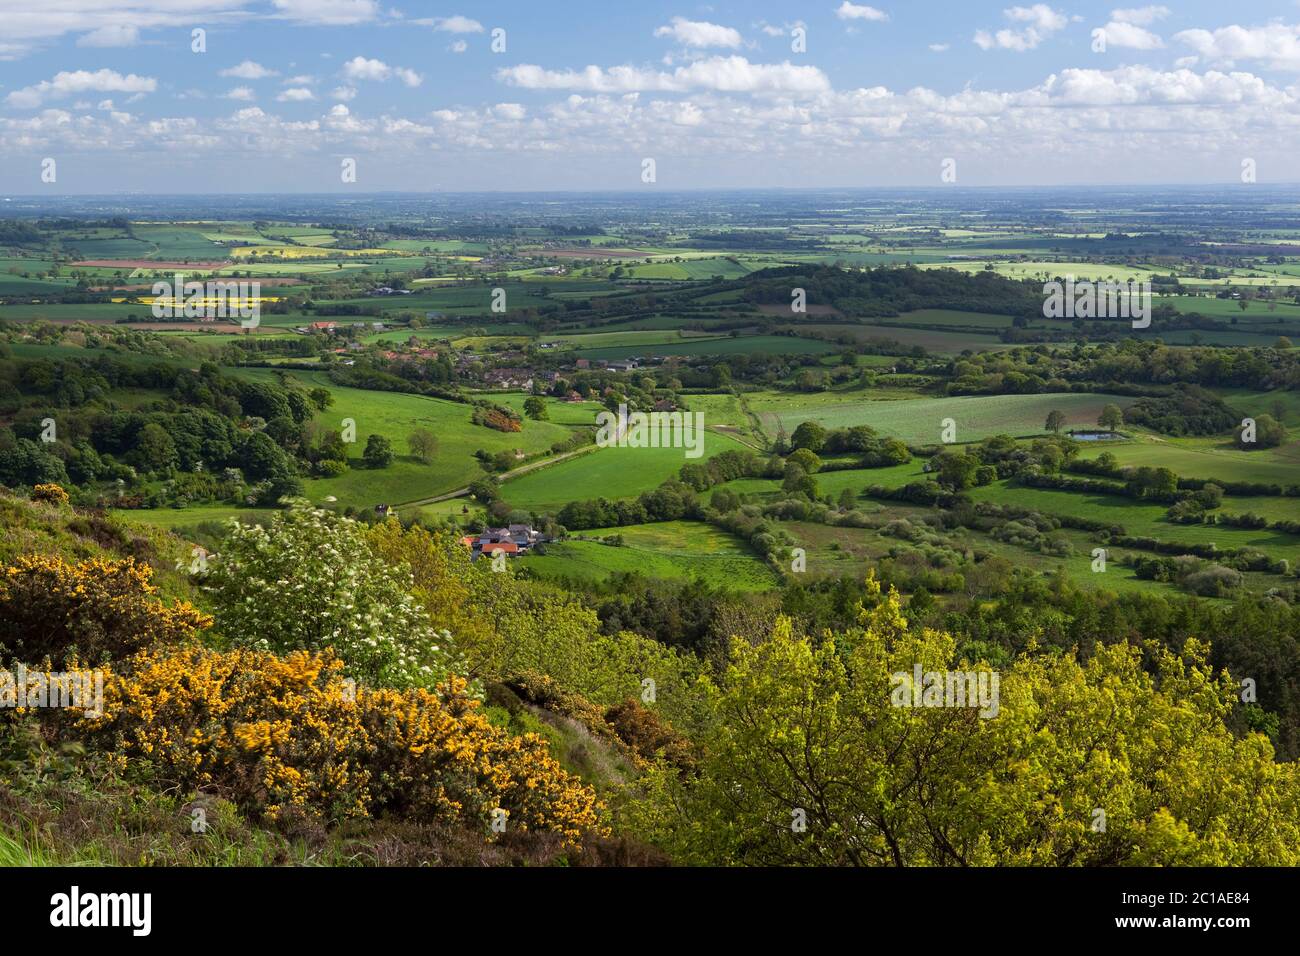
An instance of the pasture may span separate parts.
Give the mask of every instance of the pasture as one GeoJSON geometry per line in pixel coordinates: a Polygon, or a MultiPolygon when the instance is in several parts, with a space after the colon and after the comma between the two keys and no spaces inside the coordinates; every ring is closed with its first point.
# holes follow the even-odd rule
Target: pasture
{"type": "MultiPolygon", "coordinates": [[[[289,373],[289,379],[299,381],[305,387],[327,387],[334,399],[334,405],[315,416],[318,427],[340,430],[346,417],[355,420],[357,442],[352,448],[349,471],[339,477],[307,479],[303,488],[310,499],[318,502],[333,495],[341,505],[370,506],[380,503],[399,504],[444,493],[465,485],[483,473],[472,453],[481,448],[493,453],[505,450],[519,451],[526,455],[538,454],[570,436],[570,429],[557,423],[524,420],[521,432],[507,433],[470,423],[471,406],[419,395],[365,390],[334,385],[321,373],[289,373]],[[389,438],[398,457],[389,468],[367,469],[361,459],[368,436],[374,432],[389,438]],[[417,428],[427,428],[438,438],[438,450],[431,464],[420,463],[408,453],[406,439],[417,428]]],[[[241,376],[256,379],[275,374],[264,369],[243,369],[241,376]]]]}
{"type": "Polygon", "coordinates": [[[861,399],[810,406],[802,395],[765,393],[748,398],[768,434],[774,436],[781,427],[789,434],[803,421],[814,420],[829,428],[869,425],[881,434],[917,444],[940,443],[944,420],[951,419],[955,423],[957,443],[975,442],[994,435],[1030,436],[1044,434],[1047,414],[1054,409],[1066,415],[1066,428],[1094,427],[1104,405],[1114,403],[1124,407],[1132,400],[1091,393],[1053,393],[1033,395],[966,396],[891,401],[872,401],[868,390],[861,399]]]}
{"type": "Polygon", "coordinates": [[[530,555],[517,561],[516,566],[527,569],[543,577],[558,577],[593,582],[603,581],[618,573],[636,573],[653,578],[682,581],[699,579],[719,588],[738,591],[755,591],[775,587],[778,576],[738,538],[702,522],[673,521],[586,531],[562,541],[547,545],[545,555],[530,555]],[[623,542],[619,545],[602,543],[598,539],[617,536],[623,542]]]}
{"type": "Polygon", "coordinates": [[[652,345],[631,345],[575,350],[583,357],[591,359],[616,360],[653,356],[688,355],[768,354],[821,354],[835,350],[832,344],[809,339],[774,335],[752,335],[715,338],[690,338],[678,342],[652,345]]]}
{"type": "Polygon", "coordinates": [[[700,461],[727,450],[751,450],[731,437],[712,431],[705,431],[702,458],[687,459],[682,448],[638,448],[616,447],[602,448],[532,472],[506,482],[501,486],[501,497],[515,507],[537,512],[558,511],[569,501],[602,497],[613,500],[632,497],[656,487],[667,479],[675,476],[683,465],[692,461],[700,461]]]}

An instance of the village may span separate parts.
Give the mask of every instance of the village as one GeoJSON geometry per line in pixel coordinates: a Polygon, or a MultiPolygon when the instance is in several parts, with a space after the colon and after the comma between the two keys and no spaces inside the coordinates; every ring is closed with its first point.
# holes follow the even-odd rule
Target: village
{"type": "MultiPolygon", "coordinates": [[[[459,381],[485,390],[529,392],[550,389],[565,372],[601,372],[628,373],[650,366],[680,362],[680,357],[656,356],[610,360],[568,356],[559,342],[542,342],[527,351],[510,347],[482,350],[455,347],[449,338],[431,345],[428,337],[411,334],[404,343],[384,342],[382,346],[362,341],[363,336],[395,331],[401,327],[396,322],[370,321],[346,322],[319,320],[293,329],[300,335],[320,334],[339,342],[327,352],[343,365],[352,366],[359,355],[366,354],[390,363],[437,362],[445,355],[459,381]]],[[[370,294],[393,294],[398,292],[381,287],[370,294]]],[[[442,315],[431,312],[430,318],[442,315]]],[[[574,401],[582,399],[575,393],[574,401]]]]}

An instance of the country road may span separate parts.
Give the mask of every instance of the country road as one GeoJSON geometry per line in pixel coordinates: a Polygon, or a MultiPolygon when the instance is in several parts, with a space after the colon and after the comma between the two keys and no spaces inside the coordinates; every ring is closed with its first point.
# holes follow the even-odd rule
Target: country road
{"type": "MultiPolygon", "coordinates": [[[[496,477],[501,481],[505,481],[544,467],[550,466],[580,455],[587,454],[597,450],[600,446],[594,444],[550,458],[539,460],[502,473],[496,477]]],[[[465,486],[439,495],[398,503],[391,507],[406,507],[427,505],[464,496],[469,494],[469,487],[465,486]]]]}

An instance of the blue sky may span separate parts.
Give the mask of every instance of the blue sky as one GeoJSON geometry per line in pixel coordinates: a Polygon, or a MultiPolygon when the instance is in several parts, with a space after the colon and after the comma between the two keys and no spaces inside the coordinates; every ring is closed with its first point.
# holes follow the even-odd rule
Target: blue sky
{"type": "Polygon", "coordinates": [[[1252,160],[1259,182],[1293,182],[1300,135],[1300,5],[1291,0],[1232,6],[1207,2],[1122,6],[1112,3],[849,2],[667,3],[384,3],[368,0],[0,0],[0,191],[15,193],[599,189],[940,185],[943,168],[954,169],[958,186],[1239,181],[1243,161],[1252,160]],[[342,181],[343,160],[355,160],[356,182],[342,181]],[[655,160],[655,183],[641,181],[645,159],[655,160]],[[195,28],[205,30],[205,52],[191,50],[195,28]],[[42,162],[53,159],[54,182],[41,181],[42,162]]]}

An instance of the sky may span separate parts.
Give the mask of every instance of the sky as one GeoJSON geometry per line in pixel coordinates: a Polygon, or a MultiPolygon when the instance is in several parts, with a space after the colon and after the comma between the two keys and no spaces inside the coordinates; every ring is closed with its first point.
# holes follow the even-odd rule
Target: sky
{"type": "Polygon", "coordinates": [[[1113,3],[853,2],[834,0],[717,3],[565,2],[443,3],[358,0],[0,0],[0,193],[17,195],[307,192],[601,190],[1217,183],[1300,183],[1300,1],[1200,2],[1120,7],[1113,3]]]}

